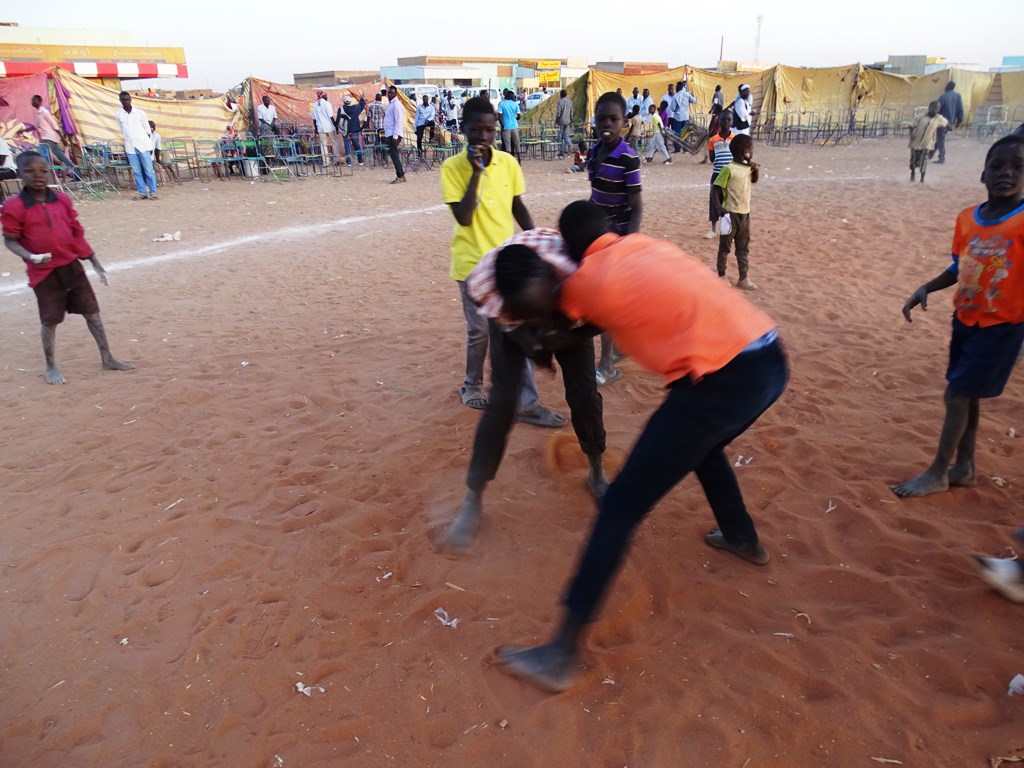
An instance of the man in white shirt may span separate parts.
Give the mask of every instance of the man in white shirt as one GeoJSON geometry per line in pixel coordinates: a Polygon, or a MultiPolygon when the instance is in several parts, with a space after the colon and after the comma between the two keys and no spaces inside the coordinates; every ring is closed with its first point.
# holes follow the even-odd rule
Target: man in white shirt
{"type": "Polygon", "coordinates": [[[153,166],[152,153],[153,147],[148,118],[142,109],[133,108],[131,95],[123,90],[119,96],[122,107],[115,116],[123,136],[126,157],[132,169],[139,200],[157,199],[157,182],[153,166]]]}
{"type": "Polygon", "coordinates": [[[752,98],[750,92],[750,86],[746,84],[741,84],[738,89],[738,94],[733,105],[734,116],[733,123],[733,133],[740,134],[750,135],[751,119],[755,112],[752,106],[752,98]]]}
{"type": "Polygon", "coordinates": [[[329,163],[329,158],[337,154],[337,149],[333,109],[323,90],[317,90],[317,100],[314,104],[312,114],[314,125],[319,136],[322,155],[325,163],[329,163]],[[328,145],[332,149],[328,153],[328,145]]]}
{"type": "Polygon", "coordinates": [[[396,172],[396,178],[390,183],[394,184],[406,182],[406,178],[398,147],[402,139],[406,122],[405,111],[399,99],[397,89],[393,84],[387,90],[388,102],[385,114],[384,125],[385,138],[387,142],[389,155],[396,172]]]}
{"type": "Polygon", "coordinates": [[[639,94],[639,89],[635,86],[632,90],[632,94],[626,101],[626,114],[631,114],[633,107],[641,108],[642,104],[642,100],[639,94]]]}
{"type": "Polygon", "coordinates": [[[258,131],[258,135],[266,135],[270,133],[277,135],[279,132],[278,116],[275,108],[272,104],[268,95],[263,95],[261,104],[257,106],[256,112],[258,131]]]}
{"type": "MultiPolygon", "coordinates": [[[[670,104],[670,120],[673,131],[682,136],[687,129],[690,118],[690,104],[697,104],[697,99],[688,91],[686,80],[677,83],[673,100],[670,104]]],[[[681,145],[676,143],[674,151],[678,154],[681,150],[681,145]]]]}
{"type": "MultiPolygon", "coordinates": [[[[650,121],[651,117],[649,107],[654,104],[653,99],[650,95],[649,89],[643,89],[640,105],[640,113],[642,121],[646,126],[650,121]]],[[[659,105],[653,105],[657,108],[659,105]]]]}

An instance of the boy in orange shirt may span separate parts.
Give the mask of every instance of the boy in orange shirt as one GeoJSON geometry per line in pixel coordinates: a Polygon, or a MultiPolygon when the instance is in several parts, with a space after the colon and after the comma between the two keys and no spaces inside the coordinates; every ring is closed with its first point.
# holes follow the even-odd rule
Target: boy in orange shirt
{"type": "Polygon", "coordinates": [[[975,447],[979,421],[980,399],[1000,396],[1024,343],[1024,136],[1010,135],[995,142],[987,153],[982,179],[988,191],[988,202],[962,211],[957,218],[952,248],[953,265],[914,291],[901,310],[909,323],[912,309],[919,304],[926,311],[928,294],[957,284],[945,397],[946,412],[937,452],[931,465],[917,477],[891,487],[901,497],[922,496],[947,490],[951,486],[973,486],[975,482],[975,447]]]}
{"type": "Polygon", "coordinates": [[[599,514],[565,601],[566,612],[560,629],[548,644],[527,649],[503,648],[497,657],[509,670],[552,692],[569,687],[577,665],[576,654],[585,625],[591,622],[610,583],[624,559],[633,532],[653,506],[690,472],[696,472],[719,526],[704,537],[707,543],[760,566],[770,560],[746,508],[725,447],[749,428],[783,392],[789,371],[771,317],[752,305],[702,265],[670,243],[641,234],[613,235],[597,205],[579,200],[563,210],[559,224],[568,255],[581,266],[561,284],[538,255],[499,254],[496,267],[503,275],[506,307],[515,307],[521,321],[532,324],[542,323],[558,309],[574,321],[584,321],[609,330],[623,350],[646,369],[664,376],[668,395],[650,419],[622,469],[602,500],[599,514]]]}

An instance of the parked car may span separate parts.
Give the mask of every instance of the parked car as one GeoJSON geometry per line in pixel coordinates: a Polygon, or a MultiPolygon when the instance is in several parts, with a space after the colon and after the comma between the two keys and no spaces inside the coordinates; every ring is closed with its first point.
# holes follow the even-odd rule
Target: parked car
{"type": "Polygon", "coordinates": [[[540,105],[552,95],[551,93],[536,92],[527,95],[525,107],[528,110],[540,105]]]}

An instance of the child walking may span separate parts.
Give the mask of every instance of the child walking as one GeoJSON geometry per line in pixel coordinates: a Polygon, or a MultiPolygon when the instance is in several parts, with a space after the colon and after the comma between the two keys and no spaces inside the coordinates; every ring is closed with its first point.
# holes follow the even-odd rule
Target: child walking
{"type": "Polygon", "coordinates": [[[1000,396],[1024,343],[1024,157],[1024,136],[1011,135],[994,142],[986,157],[982,179],[988,194],[987,202],[961,211],[956,221],[952,247],[952,265],[930,281],[916,289],[901,310],[909,323],[912,309],[919,304],[926,311],[928,294],[957,284],[944,398],[946,411],[938,448],[932,464],[917,477],[891,487],[898,497],[922,496],[947,490],[951,486],[972,486],[976,483],[975,452],[981,399],[1000,396]]]}
{"type": "Polygon", "coordinates": [[[722,190],[723,202],[717,202],[719,218],[728,213],[730,222],[729,233],[721,233],[717,261],[717,270],[720,277],[726,278],[727,259],[734,241],[739,272],[737,287],[746,290],[753,290],[757,287],[748,277],[749,261],[751,185],[757,182],[759,177],[759,166],[752,161],[753,141],[748,135],[738,134],[728,143],[732,159],[719,173],[713,185],[722,190]]]}
{"type": "Polygon", "coordinates": [[[910,128],[910,138],[909,145],[911,153],[910,162],[910,182],[915,181],[915,171],[920,170],[920,183],[924,183],[926,170],[930,156],[934,154],[938,131],[948,125],[947,119],[938,113],[940,106],[939,101],[934,101],[929,104],[927,113],[916,118],[910,128]]]}
{"type": "Polygon", "coordinates": [[[651,163],[653,159],[655,152],[660,152],[665,156],[664,165],[672,164],[671,156],[667,148],[665,140],[665,126],[662,118],[653,104],[649,108],[650,119],[649,124],[652,134],[646,155],[646,162],[651,163]]]}
{"type": "Polygon", "coordinates": [[[46,366],[45,379],[50,385],[67,383],[55,363],[55,331],[67,312],[82,314],[99,349],[103,368],[110,370],[129,370],[136,366],[115,359],[110,352],[96,298],[81,263],[81,259],[89,259],[104,285],[108,284],[106,273],[85,238],[83,228],[69,198],[61,192],[52,190],[47,185],[50,169],[43,156],[33,151],[25,151],[17,158],[18,172],[23,184],[21,193],[8,199],[0,210],[5,246],[26,262],[29,283],[36,295],[41,323],[41,336],[46,366]]]}

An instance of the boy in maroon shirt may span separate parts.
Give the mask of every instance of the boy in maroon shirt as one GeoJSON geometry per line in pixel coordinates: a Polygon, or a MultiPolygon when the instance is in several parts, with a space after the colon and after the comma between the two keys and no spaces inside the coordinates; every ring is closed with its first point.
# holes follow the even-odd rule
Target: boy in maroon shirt
{"type": "Polygon", "coordinates": [[[89,259],[104,285],[108,284],[106,274],[84,236],[84,230],[68,196],[48,188],[49,167],[42,155],[28,150],[17,157],[18,172],[23,184],[22,192],[6,201],[0,210],[5,246],[26,262],[29,284],[36,294],[41,320],[41,335],[46,364],[46,380],[50,385],[67,383],[56,365],[54,355],[56,326],[62,322],[66,312],[82,314],[99,348],[103,368],[110,370],[128,370],[136,366],[115,359],[110,353],[96,298],[81,263],[81,259],[89,259]]]}

